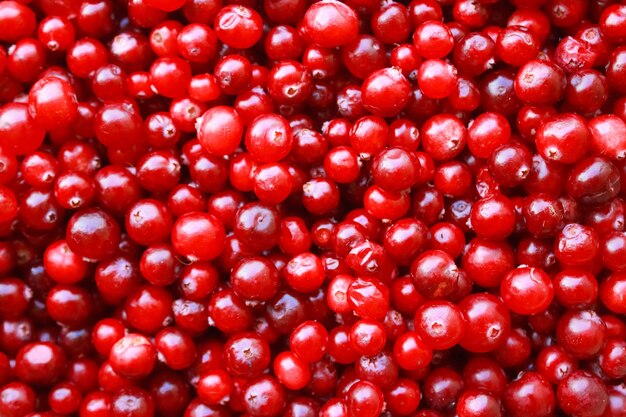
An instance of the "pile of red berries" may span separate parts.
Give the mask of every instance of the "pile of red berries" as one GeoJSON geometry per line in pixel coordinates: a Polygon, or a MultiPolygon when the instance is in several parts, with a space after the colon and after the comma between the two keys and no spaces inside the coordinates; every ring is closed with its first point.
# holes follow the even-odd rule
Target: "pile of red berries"
{"type": "Polygon", "coordinates": [[[626,1],[606,0],[262,0],[0,0],[0,417],[626,417],[626,1]]]}

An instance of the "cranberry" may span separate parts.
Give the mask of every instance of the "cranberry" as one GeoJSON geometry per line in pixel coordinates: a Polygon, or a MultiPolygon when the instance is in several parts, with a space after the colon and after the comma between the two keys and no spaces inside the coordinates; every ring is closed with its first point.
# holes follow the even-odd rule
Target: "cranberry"
{"type": "Polygon", "coordinates": [[[145,337],[137,334],[128,334],[120,339],[113,345],[109,354],[109,362],[113,370],[120,375],[127,378],[139,378],[147,376],[152,370],[155,364],[156,356],[156,350],[152,342],[145,337]]]}
{"type": "Polygon", "coordinates": [[[175,223],[172,232],[172,244],[179,253],[192,261],[200,261],[211,260],[217,257],[220,253],[224,246],[224,242],[225,234],[223,226],[216,217],[207,213],[193,212],[182,215],[175,223]]]}
{"type": "Polygon", "coordinates": [[[217,106],[207,111],[202,117],[198,127],[198,138],[204,149],[211,154],[222,155],[227,155],[234,152],[239,146],[243,133],[243,126],[239,115],[236,110],[225,106],[217,106]]]}
{"type": "Polygon", "coordinates": [[[563,411],[571,415],[580,416],[602,416],[608,404],[608,393],[606,388],[602,382],[594,376],[590,375],[583,371],[577,370],[559,382],[557,392],[558,404],[563,411]]]}
{"type": "Polygon", "coordinates": [[[30,116],[27,105],[22,103],[9,103],[0,108],[0,136],[3,140],[3,147],[6,147],[9,152],[16,155],[23,155],[35,151],[43,142],[45,131],[42,127],[37,126],[32,116],[30,116]]]}
{"type": "Polygon", "coordinates": [[[397,115],[409,100],[410,84],[402,74],[401,72],[393,68],[384,68],[373,73],[366,78],[362,86],[362,98],[363,106],[372,113],[379,116],[388,117],[397,115]]]}
{"type": "Polygon", "coordinates": [[[248,48],[258,42],[262,34],[262,18],[256,11],[245,6],[239,5],[231,5],[222,8],[215,16],[214,24],[215,36],[230,47],[242,49],[248,48]]]}
{"type": "Polygon", "coordinates": [[[358,18],[356,13],[349,6],[334,0],[327,0],[315,4],[308,8],[302,20],[303,29],[306,36],[314,40],[319,45],[326,48],[331,48],[344,45],[353,40],[358,35],[358,18]]]}
{"type": "Polygon", "coordinates": [[[47,342],[29,344],[20,349],[15,360],[15,374],[23,381],[29,383],[45,385],[49,385],[61,378],[65,369],[66,359],[64,353],[58,345],[47,342]]]}
{"type": "Polygon", "coordinates": [[[599,243],[597,235],[593,229],[576,223],[572,223],[565,226],[558,235],[555,242],[555,255],[559,261],[567,265],[581,265],[592,260],[597,254],[599,250],[599,243]]]}
{"type": "Polygon", "coordinates": [[[583,359],[591,357],[598,353],[606,341],[606,325],[602,319],[593,311],[587,310],[571,311],[564,314],[559,320],[556,334],[557,340],[562,347],[575,358],[583,359]]]}
{"type": "Polygon", "coordinates": [[[136,417],[171,416],[332,417],[380,416],[622,417],[626,390],[619,382],[625,377],[626,251],[625,193],[626,169],[626,6],[606,0],[456,1],[414,0],[410,2],[269,0],[132,0],[123,4],[105,0],[0,1],[0,309],[0,415],[10,417],[136,417]]]}
{"type": "Polygon", "coordinates": [[[421,138],[423,146],[427,153],[435,160],[443,160],[452,158],[458,155],[467,143],[468,138],[468,134],[467,130],[461,121],[456,117],[452,115],[438,115],[427,120],[422,127],[421,134],[421,138]]]}
{"type": "Polygon", "coordinates": [[[86,258],[98,260],[111,256],[117,251],[120,240],[120,231],[119,226],[115,220],[108,214],[102,210],[94,209],[86,209],[75,214],[70,220],[67,227],[67,242],[70,249],[75,253],[86,258]]]}
{"type": "Polygon", "coordinates": [[[513,416],[533,416],[537,417],[550,415],[554,410],[556,401],[553,389],[543,376],[535,372],[524,372],[518,379],[509,384],[503,394],[503,401],[504,409],[513,416]]]}
{"type": "Polygon", "coordinates": [[[477,293],[467,297],[458,305],[466,320],[466,332],[464,337],[459,342],[462,347],[472,352],[489,352],[501,346],[505,341],[510,329],[510,316],[508,311],[500,299],[492,295],[485,293],[477,293]]]}
{"type": "Polygon", "coordinates": [[[28,415],[34,412],[35,408],[36,395],[32,388],[21,382],[12,382],[0,388],[0,410],[9,417],[16,417],[28,415]]]}
{"type": "Polygon", "coordinates": [[[601,283],[600,290],[600,298],[607,307],[610,310],[616,313],[621,313],[626,310],[624,307],[623,300],[622,290],[626,284],[626,276],[621,273],[614,273],[601,283]]]}
{"type": "Polygon", "coordinates": [[[515,91],[517,95],[525,104],[538,105],[552,105],[562,97],[565,87],[566,80],[564,75],[560,69],[555,65],[547,62],[535,60],[527,63],[521,68],[515,80],[515,91]]]}

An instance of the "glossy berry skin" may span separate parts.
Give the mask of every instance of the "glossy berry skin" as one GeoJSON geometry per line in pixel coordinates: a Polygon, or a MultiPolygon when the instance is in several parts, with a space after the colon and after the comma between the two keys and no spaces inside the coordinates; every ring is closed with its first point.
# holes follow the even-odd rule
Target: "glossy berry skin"
{"type": "Polygon", "coordinates": [[[510,415],[519,417],[526,416],[544,417],[550,415],[555,408],[556,399],[553,389],[549,383],[539,374],[535,372],[524,372],[521,377],[507,386],[502,399],[504,408],[510,415]]]}
{"type": "Polygon", "coordinates": [[[463,123],[456,117],[452,115],[443,114],[435,116],[426,121],[422,127],[420,134],[423,146],[427,153],[435,160],[443,160],[450,159],[458,155],[464,147],[467,142],[467,130],[463,123]]]}
{"type": "Polygon", "coordinates": [[[189,368],[196,358],[196,346],[191,336],[184,331],[174,327],[168,327],[161,330],[155,337],[155,345],[157,353],[161,359],[170,369],[177,370],[181,370],[189,368]]]}
{"type": "Polygon", "coordinates": [[[282,352],[275,358],[273,368],[278,380],[288,389],[296,390],[304,388],[310,381],[311,373],[308,364],[297,357],[291,352],[282,352]]]}
{"type": "Polygon", "coordinates": [[[96,115],[95,134],[99,141],[106,146],[114,148],[121,148],[128,143],[125,138],[138,138],[141,131],[141,118],[135,105],[129,101],[117,101],[108,103],[101,107],[96,115]]]}
{"type": "Polygon", "coordinates": [[[239,262],[232,270],[230,280],[232,288],[237,294],[245,299],[252,300],[266,301],[273,297],[277,291],[279,286],[279,277],[278,272],[273,264],[264,258],[250,257],[239,262]]]}
{"type": "Polygon", "coordinates": [[[467,350],[478,353],[483,352],[489,352],[501,346],[505,341],[510,329],[510,314],[500,299],[492,295],[485,293],[477,293],[467,297],[458,305],[466,320],[466,332],[464,337],[460,341],[460,345],[467,350]]]}
{"type": "Polygon", "coordinates": [[[139,201],[130,208],[126,215],[126,219],[125,223],[127,232],[134,241],[142,245],[147,246],[165,241],[169,238],[169,232],[172,226],[172,217],[166,206],[158,200],[145,199],[139,201]]]}
{"type": "Polygon", "coordinates": [[[594,230],[588,227],[578,224],[571,223],[565,226],[558,235],[555,242],[555,255],[559,261],[567,265],[580,265],[590,261],[595,257],[599,250],[599,244],[597,236],[594,230]]]}
{"type": "Polygon", "coordinates": [[[309,363],[318,361],[322,358],[327,349],[329,336],[327,331],[320,323],[313,321],[306,321],[297,327],[292,333],[290,337],[289,344],[292,352],[299,358],[309,363]]]}
{"type": "Polygon", "coordinates": [[[409,100],[410,84],[398,69],[391,68],[384,68],[373,73],[366,78],[361,88],[363,106],[373,114],[384,117],[396,116],[409,100]]]}
{"type": "Polygon", "coordinates": [[[559,320],[556,334],[558,343],[570,354],[575,358],[582,359],[591,357],[598,353],[606,341],[606,325],[602,319],[593,311],[587,310],[571,311],[563,315],[559,320]]]}
{"type": "Polygon", "coordinates": [[[289,197],[293,190],[293,178],[286,165],[279,163],[271,163],[260,166],[256,172],[253,189],[257,197],[261,200],[270,203],[276,204],[280,203],[289,197]]]}
{"type": "Polygon", "coordinates": [[[73,252],[88,259],[99,260],[112,255],[116,252],[120,239],[120,231],[118,223],[107,213],[101,210],[91,208],[76,213],[70,220],[67,227],[67,241],[68,245],[73,252]]]}
{"type": "Polygon", "coordinates": [[[220,254],[224,246],[225,232],[223,226],[216,217],[207,213],[192,212],[181,216],[174,224],[172,231],[172,243],[175,249],[182,255],[188,258],[192,261],[205,261],[214,259],[220,254]]]}
{"type": "Polygon", "coordinates": [[[131,378],[140,378],[149,375],[153,368],[156,360],[156,350],[153,344],[145,337],[138,334],[130,334],[123,337],[112,346],[109,356],[109,361],[114,371],[124,377],[131,378]]]}
{"type": "Polygon", "coordinates": [[[9,400],[3,400],[0,404],[0,410],[9,417],[17,417],[27,415],[34,412],[36,398],[35,393],[29,385],[19,382],[11,382],[0,388],[0,395],[4,398],[11,399],[9,400]]]}
{"type": "Polygon", "coordinates": [[[508,143],[511,135],[511,127],[505,117],[497,113],[487,112],[480,115],[469,124],[468,131],[468,147],[472,154],[479,158],[487,158],[500,146],[508,143]]]}
{"type": "Polygon", "coordinates": [[[0,0],[0,417],[626,417],[626,188],[626,5],[604,0],[409,0],[405,2],[365,0],[35,0],[0,0]]]}
{"type": "Polygon", "coordinates": [[[550,237],[554,236],[557,231],[561,227],[564,220],[564,213],[563,204],[557,198],[545,193],[539,193],[530,195],[523,200],[522,213],[528,232],[532,235],[539,238],[550,237]]]}
{"type": "Polygon", "coordinates": [[[552,282],[547,274],[540,269],[527,267],[522,267],[512,270],[503,280],[501,286],[501,294],[504,302],[509,309],[519,314],[534,314],[543,311],[549,306],[552,301],[554,292],[552,282]]]}
{"type": "Polygon", "coordinates": [[[349,416],[353,416],[360,415],[368,417],[372,417],[378,415],[382,412],[384,399],[382,391],[375,385],[366,381],[358,381],[351,387],[347,394],[346,407],[349,416]]]}
{"type": "Polygon", "coordinates": [[[242,49],[249,48],[260,40],[262,33],[262,18],[256,11],[245,6],[237,5],[233,5],[222,8],[215,17],[214,24],[215,35],[224,43],[234,48],[242,49]]]}
{"type": "Polygon", "coordinates": [[[454,44],[454,39],[452,33],[448,27],[443,23],[432,20],[423,23],[416,29],[413,35],[413,42],[420,55],[427,59],[442,58],[452,51],[454,44]]]}
{"type": "Polygon", "coordinates": [[[411,187],[417,182],[421,172],[421,167],[413,154],[401,148],[388,148],[377,154],[372,165],[372,175],[377,185],[386,190],[391,191],[401,191],[411,187]]]}
{"type": "Polygon", "coordinates": [[[389,304],[389,290],[376,278],[358,278],[350,284],[347,293],[348,301],[355,314],[363,318],[377,320],[383,320],[386,314],[389,304]]]}
{"type": "Polygon", "coordinates": [[[248,250],[253,251],[258,251],[271,249],[278,242],[280,235],[280,220],[279,215],[275,208],[268,204],[257,202],[243,205],[237,212],[233,229],[235,235],[248,250]]]}
{"type": "Polygon", "coordinates": [[[565,87],[565,77],[561,69],[554,64],[535,60],[527,63],[520,69],[515,80],[515,92],[518,98],[526,104],[537,105],[552,105],[562,97],[565,87]]]}
{"type": "Polygon", "coordinates": [[[270,376],[261,376],[251,381],[244,390],[243,396],[245,409],[252,415],[267,417],[278,416],[286,404],[286,395],[282,386],[276,379],[270,376]]]}
{"type": "Polygon", "coordinates": [[[416,259],[411,266],[411,277],[416,288],[424,297],[431,298],[446,298],[455,292],[458,280],[459,270],[453,260],[447,253],[437,250],[433,250],[425,252],[416,259]]]}
{"type": "Polygon", "coordinates": [[[600,298],[610,311],[617,313],[621,313],[626,310],[623,303],[623,294],[622,290],[626,284],[626,276],[622,273],[614,273],[601,283],[600,290],[600,298]]]}
{"type": "Polygon", "coordinates": [[[163,11],[170,12],[178,9],[183,6],[185,2],[181,1],[181,0],[170,2],[159,0],[149,0],[145,2],[150,6],[163,11]]]}
{"type": "Polygon", "coordinates": [[[496,417],[501,415],[501,406],[497,398],[485,392],[469,390],[462,394],[457,403],[456,409],[458,417],[469,417],[487,415],[496,417]]]}
{"type": "Polygon", "coordinates": [[[614,165],[604,157],[589,157],[577,163],[568,178],[566,185],[566,190],[571,197],[586,204],[597,205],[607,202],[615,196],[621,188],[621,180],[618,175],[614,165]]]}
{"type": "Polygon", "coordinates": [[[624,149],[626,142],[626,122],[614,115],[605,115],[596,117],[589,122],[589,129],[591,133],[591,148],[598,154],[607,156],[612,159],[622,160],[626,155],[624,149]]]}
{"type": "Polygon", "coordinates": [[[589,272],[582,269],[574,268],[567,268],[558,273],[553,280],[555,296],[556,300],[562,305],[569,308],[585,308],[591,306],[597,298],[598,294],[598,284],[594,276],[589,272]]]}
{"type": "Polygon", "coordinates": [[[541,350],[537,357],[536,362],[537,371],[543,375],[551,384],[556,384],[578,368],[578,361],[573,358],[561,348],[557,346],[549,346],[541,350]]]}
{"type": "Polygon", "coordinates": [[[461,312],[454,304],[446,301],[438,301],[435,300],[426,302],[419,307],[415,314],[414,328],[420,335],[421,339],[434,349],[438,350],[442,350],[450,348],[456,345],[463,337],[466,331],[466,321],[461,312]]]}
{"type": "Polygon", "coordinates": [[[198,139],[206,151],[211,154],[218,155],[227,155],[232,153],[239,147],[243,134],[243,127],[241,119],[237,111],[232,108],[225,106],[217,106],[208,110],[202,117],[197,127],[198,131],[198,139]]]}
{"type": "Polygon", "coordinates": [[[49,385],[58,380],[62,375],[65,369],[66,359],[64,352],[58,345],[47,342],[35,343],[28,344],[21,348],[16,357],[15,372],[20,380],[30,384],[49,385]]]}
{"type": "Polygon", "coordinates": [[[426,226],[423,222],[413,219],[402,219],[395,222],[385,233],[383,244],[385,249],[391,256],[402,264],[407,264],[419,253],[425,248],[428,238],[428,231],[426,226]]]}
{"type": "Polygon", "coordinates": [[[425,96],[434,99],[441,99],[449,96],[452,92],[455,86],[457,79],[457,71],[455,67],[439,59],[430,59],[423,62],[420,66],[418,74],[418,84],[425,96]]]}
{"type": "Polygon", "coordinates": [[[308,8],[303,18],[303,27],[305,35],[316,42],[315,43],[324,48],[332,48],[345,45],[354,39],[358,33],[358,18],[356,13],[348,6],[338,1],[332,0],[326,0],[314,4],[308,8]]]}
{"type": "Polygon", "coordinates": [[[261,162],[276,162],[288,155],[291,150],[293,142],[293,134],[291,128],[286,120],[282,117],[278,115],[262,115],[255,119],[249,127],[245,135],[245,142],[246,148],[254,158],[261,162]]]}
{"type": "Polygon", "coordinates": [[[44,268],[49,276],[57,282],[70,284],[81,281],[86,275],[88,271],[88,264],[79,256],[73,252],[71,250],[65,241],[62,240],[54,243],[47,248],[44,254],[44,268]]]}
{"type": "Polygon", "coordinates": [[[142,389],[133,387],[129,387],[116,392],[111,399],[111,415],[116,416],[129,415],[127,414],[142,416],[150,416],[154,414],[154,402],[150,394],[142,389]]]}
{"type": "Polygon", "coordinates": [[[56,129],[67,126],[76,118],[78,110],[78,105],[76,96],[70,84],[59,78],[51,77],[49,78],[43,78],[33,85],[29,93],[29,113],[38,125],[48,130],[56,129]]]}
{"type": "Polygon", "coordinates": [[[576,114],[570,113],[556,116],[548,120],[539,128],[535,140],[538,149],[545,158],[553,161],[567,164],[576,162],[582,158],[588,149],[591,135],[584,119],[576,114]]]}
{"type": "Polygon", "coordinates": [[[599,379],[583,371],[578,370],[574,372],[560,382],[557,389],[557,395],[559,407],[565,412],[573,416],[602,416],[607,407],[608,403],[608,394],[605,386],[599,379]]]}
{"type": "Polygon", "coordinates": [[[12,154],[21,155],[35,151],[42,144],[45,134],[45,129],[38,127],[30,114],[29,114],[27,105],[22,103],[11,103],[5,105],[0,108],[0,134],[3,144],[12,154]]]}
{"type": "Polygon", "coordinates": [[[499,195],[494,195],[477,201],[472,207],[471,216],[471,223],[474,230],[479,236],[483,238],[497,240],[505,238],[513,232],[515,225],[515,220],[514,207],[511,201],[506,197],[499,195]]]}

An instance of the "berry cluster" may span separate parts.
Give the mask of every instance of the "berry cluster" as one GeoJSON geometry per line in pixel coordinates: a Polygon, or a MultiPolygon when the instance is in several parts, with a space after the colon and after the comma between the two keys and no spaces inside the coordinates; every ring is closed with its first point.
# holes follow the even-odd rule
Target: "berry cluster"
{"type": "Polygon", "coordinates": [[[614,0],[83,0],[0,0],[0,417],[626,417],[626,2],[614,0]]]}

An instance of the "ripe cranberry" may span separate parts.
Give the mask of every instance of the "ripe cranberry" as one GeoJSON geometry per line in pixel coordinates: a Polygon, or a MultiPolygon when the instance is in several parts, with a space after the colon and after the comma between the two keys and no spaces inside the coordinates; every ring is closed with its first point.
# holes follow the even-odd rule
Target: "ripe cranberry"
{"type": "Polygon", "coordinates": [[[363,106],[373,114],[384,117],[390,117],[398,114],[408,101],[410,92],[410,84],[402,74],[401,72],[393,68],[384,68],[373,73],[366,78],[361,88],[363,106]]]}
{"type": "Polygon", "coordinates": [[[28,344],[20,349],[15,360],[15,372],[21,381],[32,384],[50,385],[62,377],[65,370],[66,360],[65,355],[61,348],[57,345],[49,342],[41,342],[28,344]]]}
{"type": "Polygon", "coordinates": [[[448,97],[452,93],[457,81],[457,69],[453,66],[439,59],[428,59],[420,65],[418,73],[418,85],[420,89],[426,97],[434,99],[440,99],[448,97]]]}
{"type": "Polygon", "coordinates": [[[575,165],[568,178],[566,188],[569,195],[576,200],[586,204],[598,205],[607,202],[616,196],[621,188],[621,180],[618,171],[614,165],[606,159],[602,157],[589,157],[579,162],[575,165]]]}
{"type": "Polygon", "coordinates": [[[426,404],[429,408],[441,411],[451,408],[461,395],[463,388],[463,379],[459,373],[449,367],[442,366],[434,369],[425,377],[423,384],[423,393],[426,404]]]}
{"type": "Polygon", "coordinates": [[[555,255],[559,261],[567,265],[582,265],[592,260],[599,253],[599,243],[597,235],[593,229],[576,223],[572,223],[565,226],[558,235],[555,242],[555,255]]]}
{"type": "Polygon", "coordinates": [[[242,5],[229,5],[221,9],[215,17],[214,24],[215,35],[224,43],[232,48],[245,49],[250,47],[259,41],[262,35],[262,17],[254,10],[242,5]]]}
{"type": "Polygon", "coordinates": [[[140,378],[149,375],[154,366],[156,358],[156,349],[150,340],[143,336],[138,334],[128,334],[120,339],[113,345],[109,354],[109,362],[113,370],[120,375],[127,378],[140,378]]]}
{"type": "Polygon", "coordinates": [[[36,395],[32,388],[28,385],[21,382],[11,382],[0,388],[0,410],[9,417],[17,417],[29,415],[34,412],[35,409],[36,395]]]}
{"type": "Polygon", "coordinates": [[[33,118],[37,124],[48,130],[56,129],[67,126],[76,118],[78,110],[78,105],[76,97],[71,85],[64,80],[54,77],[50,77],[41,79],[34,84],[29,93],[29,113],[33,118]]]}
{"type": "Polygon", "coordinates": [[[570,268],[561,270],[554,278],[553,281],[555,298],[563,306],[569,308],[587,308],[593,305],[597,298],[598,294],[598,284],[594,276],[590,273],[582,269],[570,268]]]}
{"type": "Polygon", "coordinates": [[[624,298],[622,290],[626,285],[626,276],[622,273],[614,273],[601,283],[600,290],[600,299],[607,308],[613,312],[622,314],[621,313],[626,310],[623,303],[624,298]]]}
{"type": "Polygon", "coordinates": [[[459,307],[466,320],[466,330],[465,335],[459,342],[462,347],[472,352],[490,352],[501,346],[505,342],[510,330],[510,316],[507,309],[500,299],[492,295],[485,293],[477,293],[468,296],[459,303],[459,307]]]}
{"type": "Polygon", "coordinates": [[[530,267],[519,267],[508,273],[501,284],[501,294],[504,302],[509,309],[519,314],[534,314],[545,310],[551,304],[554,293],[552,282],[549,277],[543,270],[530,267]]]}
{"type": "Polygon", "coordinates": [[[565,90],[566,80],[562,71],[554,64],[543,61],[534,60],[527,63],[520,69],[515,80],[515,92],[520,99],[526,104],[539,106],[544,105],[551,105],[557,102],[562,96],[565,90]]]}
{"type": "Polygon", "coordinates": [[[179,370],[186,369],[194,362],[196,355],[196,347],[192,338],[186,332],[174,327],[169,327],[160,331],[155,338],[155,345],[157,353],[164,363],[170,368],[174,370],[179,370]]]}
{"type": "Polygon", "coordinates": [[[314,41],[320,46],[327,48],[332,48],[345,45],[354,39],[358,33],[358,18],[356,13],[349,6],[334,0],[327,0],[310,6],[303,17],[302,25],[305,36],[314,41]]]}
{"type": "Polygon", "coordinates": [[[23,155],[35,151],[42,143],[46,132],[43,128],[36,125],[35,121],[29,113],[27,104],[21,103],[11,103],[0,107],[0,138],[2,138],[3,146],[11,153],[17,155],[23,155]]]}
{"type": "Polygon", "coordinates": [[[511,416],[522,417],[522,416],[545,417],[551,414],[554,410],[556,401],[553,389],[543,376],[535,372],[524,372],[518,379],[509,384],[503,394],[502,400],[504,408],[511,416]]]}
{"type": "Polygon", "coordinates": [[[115,220],[108,214],[104,211],[93,208],[91,209],[86,209],[75,214],[70,220],[67,227],[67,243],[70,249],[75,253],[86,258],[94,260],[99,260],[112,255],[117,251],[120,240],[120,231],[119,226],[115,220]]]}
{"type": "Polygon", "coordinates": [[[427,120],[422,127],[421,134],[421,138],[423,146],[427,153],[435,160],[443,160],[450,159],[458,155],[467,143],[468,133],[463,123],[456,117],[452,115],[438,115],[427,120]]]}
{"type": "Polygon", "coordinates": [[[602,416],[607,407],[608,403],[608,393],[606,388],[600,380],[593,376],[581,370],[576,370],[558,383],[557,396],[559,407],[565,412],[571,415],[582,416],[602,416]]]}
{"type": "Polygon", "coordinates": [[[133,387],[129,387],[118,391],[111,398],[110,412],[112,417],[120,417],[126,415],[133,415],[141,417],[148,417],[154,415],[154,402],[150,394],[142,389],[133,387]]]}
{"type": "Polygon", "coordinates": [[[202,261],[211,260],[217,257],[221,252],[224,247],[225,232],[223,226],[216,217],[207,213],[193,212],[185,214],[177,219],[172,230],[172,244],[179,253],[192,261],[202,261]]]}
{"type": "Polygon", "coordinates": [[[15,1],[11,1],[7,3],[3,3],[0,9],[0,17],[2,25],[4,29],[0,33],[0,39],[4,42],[8,42],[12,43],[24,38],[31,36],[34,32],[37,24],[35,14],[30,8],[23,4],[15,1]],[[13,27],[13,29],[9,31],[8,27],[13,27]]]}
{"type": "Polygon", "coordinates": [[[243,128],[241,120],[236,110],[225,106],[220,106],[209,109],[202,117],[198,129],[198,139],[207,152],[218,155],[227,155],[234,152],[239,146],[243,133],[243,128]]]}
{"type": "Polygon", "coordinates": [[[420,294],[427,298],[449,298],[457,289],[460,272],[453,259],[445,252],[438,250],[431,250],[425,252],[415,259],[411,266],[411,275],[413,283],[420,294]]]}
{"type": "Polygon", "coordinates": [[[598,353],[606,341],[606,325],[602,319],[593,311],[589,310],[583,310],[579,311],[571,311],[564,314],[559,320],[556,335],[558,343],[570,354],[576,358],[582,359],[591,357],[598,353]]]}

